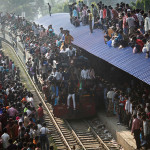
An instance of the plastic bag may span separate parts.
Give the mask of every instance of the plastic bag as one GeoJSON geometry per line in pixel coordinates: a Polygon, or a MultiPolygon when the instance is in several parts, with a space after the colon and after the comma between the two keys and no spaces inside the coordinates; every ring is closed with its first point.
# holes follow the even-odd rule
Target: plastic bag
{"type": "Polygon", "coordinates": [[[107,43],[108,46],[111,47],[112,47],[112,40],[109,40],[107,43]]]}

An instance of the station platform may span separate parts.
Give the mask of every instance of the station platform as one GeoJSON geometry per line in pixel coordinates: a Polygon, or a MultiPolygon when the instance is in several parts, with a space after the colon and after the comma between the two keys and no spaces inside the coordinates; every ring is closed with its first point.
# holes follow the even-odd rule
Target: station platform
{"type": "Polygon", "coordinates": [[[127,130],[125,126],[119,125],[117,125],[118,119],[116,116],[111,117],[107,117],[105,112],[99,112],[98,115],[99,118],[103,123],[115,139],[118,143],[119,144],[125,149],[123,150],[134,150],[136,149],[136,145],[133,135],[131,135],[131,131],[127,130]]]}

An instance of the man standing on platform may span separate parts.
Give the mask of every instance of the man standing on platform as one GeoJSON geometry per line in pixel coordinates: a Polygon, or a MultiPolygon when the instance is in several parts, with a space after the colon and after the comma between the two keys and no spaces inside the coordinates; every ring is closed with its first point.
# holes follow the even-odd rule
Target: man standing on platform
{"type": "Polygon", "coordinates": [[[132,128],[131,133],[132,135],[134,132],[134,136],[136,143],[137,149],[140,149],[141,145],[140,147],[141,143],[140,138],[140,132],[141,122],[137,117],[137,115],[134,115],[133,118],[132,128]]]}
{"type": "Polygon", "coordinates": [[[114,106],[113,101],[113,97],[114,93],[115,93],[113,89],[112,88],[108,91],[107,95],[108,103],[107,116],[109,117],[113,115],[113,111],[114,107],[112,106],[114,106]]]}
{"type": "Polygon", "coordinates": [[[89,20],[89,22],[90,32],[93,33],[92,22],[92,18],[93,16],[90,10],[88,10],[89,20]]]}
{"type": "Polygon", "coordinates": [[[49,9],[49,13],[51,17],[51,6],[48,2],[49,9]]]}

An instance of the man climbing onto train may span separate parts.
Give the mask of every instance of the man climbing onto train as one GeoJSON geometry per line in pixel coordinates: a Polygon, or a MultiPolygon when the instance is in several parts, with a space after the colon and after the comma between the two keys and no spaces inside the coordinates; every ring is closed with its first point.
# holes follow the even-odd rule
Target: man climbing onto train
{"type": "Polygon", "coordinates": [[[68,110],[70,107],[70,99],[72,96],[73,104],[73,109],[76,110],[75,96],[75,84],[72,79],[70,82],[69,80],[68,87],[68,92],[67,105],[68,110]]]}

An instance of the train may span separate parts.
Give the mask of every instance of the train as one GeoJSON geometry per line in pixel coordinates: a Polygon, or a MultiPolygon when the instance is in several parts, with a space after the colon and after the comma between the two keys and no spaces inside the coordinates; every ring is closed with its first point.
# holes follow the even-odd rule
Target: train
{"type": "MultiPolygon", "coordinates": [[[[77,92],[75,96],[76,98],[76,110],[73,110],[73,107],[72,100],[69,102],[71,102],[70,106],[71,105],[69,109],[67,108],[67,104],[63,103],[59,103],[56,105],[53,104],[55,103],[50,103],[52,104],[53,112],[54,116],[59,118],[66,119],[78,119],[87,118],[95,116],[97,111],[96,110],[95,95],[90,93],[88,94],[87,92],[86,94],[84,93],[80,94],[82,93],[77,92]]],[[[88,59],[87,58],[83,56],[79,56],[78,59],[77,61],[76,59],[76,65],[78,66],[82,66],[86,64],[86,65],[88,64],[89,65],[88,59]]],[[[39,90],[42,90],[43,83],[41,79],[42,78],[38,78],[38,82],[37,84],[39,88],[39,90]]],[[[64,65],[68,64],[68,62],[62,62],[63,66],[64,65]]],[[[0,47],[2,47],[1,40],[0,41],[0,47]]]]}
{"type": "Polygon", "coordinates": [[[59,118],[66,119],[80,119],[92,117],[96,115],[96,109],[94,97],[93,95],[83,95],[79,96],[75,96],[77,97],[76,110],[73,110],[73,105],[71,100],[71,106],[68,110],[67,105],[61,104],[54,106],[53,107],[53,112],[54,116],[59,118]]]}
{"type": "MultiPolygon", "coordinates": [[[[96,94],[94,89],[93,91],[91,87],[95,87],[94,86],[96,82],[96,79],[92,79],[82,80],[82,79],[79,81],[78,82],[78,86],[75,80],[74,83],[76,83],[77,87],[75,94],[75,96],[76,110],[73,109],[73,101],[71,98],[70,102],[70,106],[71,107],[67,108],[66,100],[67,102],[68,93],[66,93],[63,95],[59,96],[59,101],[56,105],[54,101],[55,98],[51,99],[51,97],[49,101],[51,103],[53,108],[53,112],[54,116],[59,118],[66,119],[79,119],[92,117],[96,115],[96,94]],[[82,83],[82,89],[78,88],[80,87],[80,83],[79,82],[83,82],[82,83]]],[[[88,59],[83,56],[80,58],[80,61],[78,60],[75,61],[79,64],[76,64],[76,66],[85,66],[85,64],[89,66],[90,66],[88,60],[88,59]]],[[[50,97],[48,92],[46,97],[50,97]]],[[[56,82],[58,81],[53,81],[56,82]]],[[[69,82],[68,80],[67,82],[69,82]]],[[[51,82],[52,84],[52,81],[51,82]]]]}

